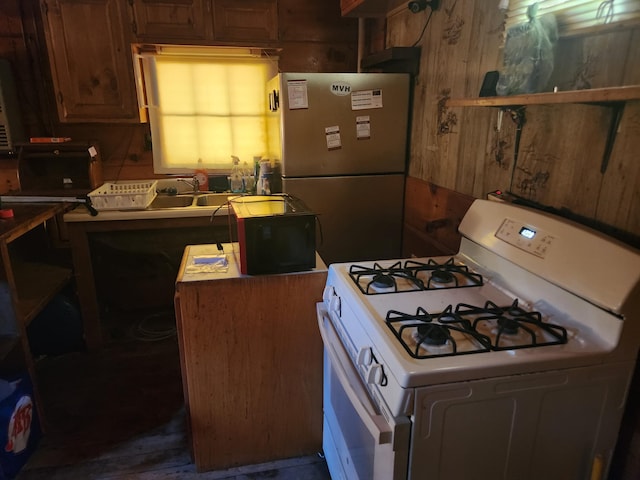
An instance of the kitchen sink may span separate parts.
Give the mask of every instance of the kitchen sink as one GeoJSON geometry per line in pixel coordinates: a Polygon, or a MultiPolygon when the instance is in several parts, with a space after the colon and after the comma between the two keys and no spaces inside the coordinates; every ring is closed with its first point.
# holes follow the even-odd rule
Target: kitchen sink
{"type": "Polygon", "coordinates": [[[167,195],[158,195],[151,203],[147,208],[153,210],[158,209],[175,208],[179,208],[190,207],[193,203],[194,195],[177,195],[173,196],[167,195]]]}
{"type": "Polygon", "coordinates": [[[223,205],[227,202],[230,195],[225,193],[214,193],[210,194],[197,195],[196,199],[196,206],[218,206],[223,205]]]}
{"type": "Polygon", "coordinates": [[[146,209],[151,210],[168,209],[194,207],[217,207],[226,204],[230,195],[226,193],[202,193],[198,194],[158,195],[146,209]]]}

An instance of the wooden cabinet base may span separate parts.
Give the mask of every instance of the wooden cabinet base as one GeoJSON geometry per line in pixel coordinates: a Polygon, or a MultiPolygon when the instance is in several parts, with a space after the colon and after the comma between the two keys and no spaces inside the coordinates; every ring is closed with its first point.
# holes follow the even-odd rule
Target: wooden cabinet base
{"type": "Polygon", "coordinates": [[[316,322],[315,303],[322,300],[322,292],[326,279],[326,269],[308,272],[280,275],[246,276],[226,279],[183,283],[178,279],[175,302],[183,381],[193,459],[198,471],[204,471],[258,463],[320,452],[322,435],[322,343],[316,322]]]}

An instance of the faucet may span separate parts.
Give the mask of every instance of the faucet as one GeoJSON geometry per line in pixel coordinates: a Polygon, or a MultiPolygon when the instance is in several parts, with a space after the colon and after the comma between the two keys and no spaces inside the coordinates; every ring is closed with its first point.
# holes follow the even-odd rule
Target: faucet
{"type": "Polygon", "coordinates": [[[192,187],[193,191],[193,193],[198,193],[199,191],[199,183],[197,177],[194,176],[191,181],[182,178],[178,178],[177,181],[183,182],[192,187]]]}

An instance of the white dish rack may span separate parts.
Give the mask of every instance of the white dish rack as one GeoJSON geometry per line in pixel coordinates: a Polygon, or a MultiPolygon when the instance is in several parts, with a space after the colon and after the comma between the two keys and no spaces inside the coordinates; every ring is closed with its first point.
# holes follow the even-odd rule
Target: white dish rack
{"type": "Polygon", "coordinates": [[[151,181],[134,181],[106,182],[100,187],[88,194],[92,205],[97,211],[114,210],[128,210],[143,209],[147,208],[157,195],[156,187],[158,182],[155,180],[151,181]]]}

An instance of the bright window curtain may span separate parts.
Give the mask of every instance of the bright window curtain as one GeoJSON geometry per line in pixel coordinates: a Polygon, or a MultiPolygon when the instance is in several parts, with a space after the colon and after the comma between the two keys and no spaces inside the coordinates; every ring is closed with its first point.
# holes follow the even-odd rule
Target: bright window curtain
{"type": "Polygon", "coordinates": [[[558,32],[561,37],[574,36],[612,29],[617,29],[640,24],[640,0],[540,0],[536,2],[532,0],[509,0],[506,16],[506,29],[528,21],[526,13],[529,6],[534,3],[538,4],[538,17],[551,12],[555,15],[558,27],[558,32]]]}
{"type": "Polygon", "coordinates": [[[142,61],[153,145],[154,171],[158,173],[189,173],[194,171],[200,158],[209,170],[230,170],[232,154],[250,162],[253,157],[268,151],[266,121],[268,109],[267,81],[278,71],[273,59],[245,56],[142,54],[142,61]]]}

